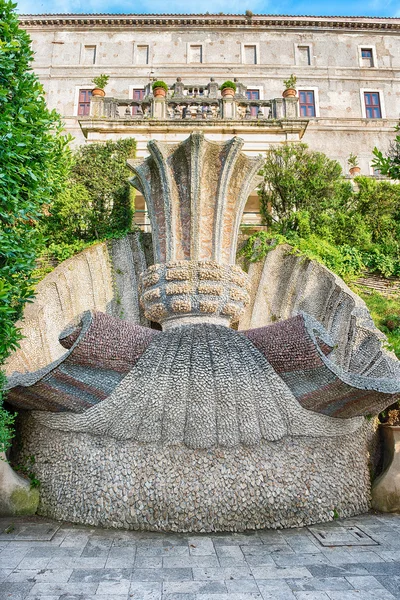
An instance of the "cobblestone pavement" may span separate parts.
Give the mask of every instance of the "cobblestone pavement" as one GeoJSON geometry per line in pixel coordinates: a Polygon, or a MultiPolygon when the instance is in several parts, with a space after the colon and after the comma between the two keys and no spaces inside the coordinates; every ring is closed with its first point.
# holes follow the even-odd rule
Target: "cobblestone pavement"
{"type": "Polygon", "coordinates": [[[308,528],[278,531],[266,530],[241,534],[163,534],[87,528],[35,518],[0,520],[0,599],[57,600],[334,600],[378,600],[400,599],[400,515],[378,515],[370,514],[312,528],[315,534],[308,528]]]}

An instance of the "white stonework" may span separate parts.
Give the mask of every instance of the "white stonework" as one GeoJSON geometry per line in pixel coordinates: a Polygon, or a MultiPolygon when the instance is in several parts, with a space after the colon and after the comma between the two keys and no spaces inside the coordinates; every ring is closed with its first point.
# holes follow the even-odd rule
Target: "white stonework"
{"type": "MultiPolygon", "coordinates": [[[[237,15],[34,15],[21,17],[21,24],[30,34],[35,55],[34,68],[44,86],[49,106],[61,112],[67,129],[75,138],[75,145],[86,141],[78,119],[79,89],[92,89],[92,78],[103,73],[110,75],[105,96],[126,100],[133,97],[134,90],[144,89],[152,79],[162,79],[171,87],[179,76],[186,87],[205,88],[212,77],[220,85],[226,80],[237,79],[262,100],[281,98],[285,80],[293,73],[297,76],[297,90],[314,92],[315,115],[290,126],[290,119],[282,126],[278,123],[258,128],[245,120],[230,123],[221,119],[216,123],[202,122],[207,139],[222,142],[238,134],[244,141],[244,152],[253,155],[264,152],[271,144],[302,140],[315,150],[321,151],[340,162],[344,172],[348,173],[347,157],[352,153],[358,156],[362,175],[372,175],[372,150],[376,146],[384,151],[393,138],[400,108],[400,18],[251,16],[237,15]],[[364,92],[379,92],[382,118],[366,118],[364,92]],[[371,61],[362,58],[362,49],[371,51],[371,61]],[[91,56],[95,64],[88,64],[91,56]]],[[[124,119],[125,106],[120,106],[121,118],[116,120],[83,118],[87,141],[115,140],[132,136],[137,139],[138,157],[147,157],[147,142],[151,139],[163,142],[180,142],[189,135],[188,124],[172,119],[168,124],[150,119],[135,124],[124,119]]],[[[258,210],[257,196],[253,193],[245,210],[244,222],[252,223],[258,210]]],[[[138,211],[145,208],[143,198],[139,195],[136,203],[138,211]]]]}

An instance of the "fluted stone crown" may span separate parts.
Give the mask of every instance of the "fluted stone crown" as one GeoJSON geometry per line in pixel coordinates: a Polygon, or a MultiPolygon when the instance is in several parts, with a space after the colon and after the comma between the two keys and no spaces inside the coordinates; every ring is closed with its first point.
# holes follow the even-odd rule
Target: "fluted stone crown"
{"type": "Polygon", "coordinates": [[[151,156],[144,161],[128,161],[128,165],[136,173],[131,182],[145,197],[152,229],[155,264],[143,274],[141,281],[141,299],[147,318],[163,324],[164,328],[186,323],[209,322],[228,325],[239,318],[249,300],[247,275],[235,264],[238,232],[245,204],[250,192],[261,181],[257,174],[262,162],[262,157],[250,158],[241,151],[244,141],[236,136],[227,142],[219,143],[206,140],[202,133],[194,133],[180,144],[166,144],[152,140],[147,144],[151,156]]]}
{"type": "Polygon", "coordinates": [[[238,232],[245,204],[250,193],[260,181],[257,173],[262,164],[262,157],[249,157],[241,151],[244,141],[236,136],[224,143],[207,141],[202,133],[192,133],[189,138],[178,144],[168,144],[153,140],[148,143],[150,157],[143,161],[128,160],[128,166],[136,173],[131,182],[145,197],[152,230],[155,264],[178,260],[211,260],[225,264],[235,264],[235,257],[238,232]]]}

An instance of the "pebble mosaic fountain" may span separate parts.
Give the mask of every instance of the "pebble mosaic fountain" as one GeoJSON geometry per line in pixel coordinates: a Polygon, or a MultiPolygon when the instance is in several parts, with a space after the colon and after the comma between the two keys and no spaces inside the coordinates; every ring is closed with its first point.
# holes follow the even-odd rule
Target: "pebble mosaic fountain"
{"type": "Polygon", "coordinates": [[[35,470],[41,482],[40,514],[90,525],[169,531],[236,531],[268,527],[290,527],[330,520],[335,512],[345,517],[368,510],[370,489],[366,445],[366,421],[362,416],[376,413],[392,403],[400,392],[399,362],[379,348],[371,361],[361,343],[343,368],[335,342],[315,318],[303,312],[263,327],[239,331],[232,329],[249,302],[250,278],[235,262],[239,228],[246,198],[259,182],[257,174],[262,158],[250,158],[241,151],[243,142],[237,137],[225,143],[208,142],[200,132],[179,144],[148,143],[150,155],[144,162],[130,161],[135,176],[131,182],[145,197],[151,221],[155,263],[141,274],[140,297],[147,319],[162,324],[161,332],[102,313],[88,311],[61,333],[59,341],[68,350],[61,358],[39,371],[9,377],[9,401],[24,412],[20,423],[24,455],[35,454],[35,470]]]}

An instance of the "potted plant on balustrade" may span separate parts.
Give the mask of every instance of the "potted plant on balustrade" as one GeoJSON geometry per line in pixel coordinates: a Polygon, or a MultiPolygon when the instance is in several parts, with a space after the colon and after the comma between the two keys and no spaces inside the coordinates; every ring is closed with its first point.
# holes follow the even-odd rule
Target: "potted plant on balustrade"
{"type": "Polygon", "coordinates": [[[293,74],[292,73],[288,79],[283,81],[284,85],[285,85],[285,89],[283,92],[283,97],[295,97],[296,95],[296,87],[297,77],[293,74]]]}
{"type": "Polygon", "coordinates": [[[223,83],[220,87],[220,89],[222,97],[234,97],[237,88],[235,83],[229,80],[223,83]]]}
{"type": "Polygon", "coordinates": [[[92,96],[104,97],[105,93],[104,89],[108,82],[109,78],[109,76],[105,74],[102,74],[92,79],[92,83],[94,83],[95,87],[92,91],[92,96]]]}
{"type": "Polygon", "coordinates": [[[383,438],[383,456],[384,462],[383,467],[383,471],[374,482],[372,488],[372,507],[377,510],[385,512],[400,512],[400,400],[379,414],[379,418],[382,423],[380,427],[383,438]]]}
{"type": "Polygon", "coordinates": [[[358,175],[361,171],[359,164],[357,155],[351,153],[348,158],[349,171],[350,175],[354,176],[358,175]]]}
{"type": "Polygon", "coordinates": [[[165,97],[168,90],[169,89],[167,84],[163,81],[159,80],[160,81],[156,81],[152,84],[152,88],[154,97],[165,97]]]}

